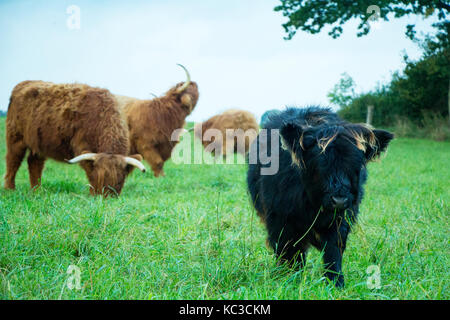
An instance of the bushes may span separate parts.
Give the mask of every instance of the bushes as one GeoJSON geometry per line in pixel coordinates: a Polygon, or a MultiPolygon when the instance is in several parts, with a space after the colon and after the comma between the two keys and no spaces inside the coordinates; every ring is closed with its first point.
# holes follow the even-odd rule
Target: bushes
{"type": "Polygon", "coordinates": [[[352,99],[348,105],[341,106],[341,110],[337,112],[346,120],[359,122],[365,121],[367,112],[367,106],[372,105],[375,107],[374,112],[373,124],[377,126],[391,126],[395,124],[398,117],[405,117],[412,121],[416,126],[422,126],[425,114],[431,114],[436,117],[443,118],[448,117],[448,101],[450,58],[450,51],[448,51],[447,66],[443,65],[444,57],[439,57],[433,56],[418,62],[407,62],[407,66],[403,75],[395,73],[392,78],[391,83],[380,87],[371,92],[358,95],[352,99]]]}
{"type": "Polygon", "coordinates": [[[448,119],[445,118],[435,113],[425,113],[421,122],[421,125],[419,126],[412,121],[406,117],[397,117],[392,129],[397,136],[405,137],[418,138],[430,138],[437,141],[441,141],[450,140],[450,127],[448,124],[448,119]]]}
{"type": "Polygon", "coordinates": [[[342,107],[338,112],[341,117],[352,122],[365,122],[367,115],[367,109],[369,105],[374,106],[372,125],[377,126],[388,126],[393,125],[395,118],[394,118],[398,111],[395,110],[398,105],[390,101],[392,98],[388,93],[386,87],[381,87],[375,92],[362,94],[354,98],[352,102],[347,106],[342,107]]]}
{"type": "Polygon", "coordinates": [[[439,32],[433,37],[428,36],[420,44],[423,50],[423,57],[418,61],[412,61],[406,56],[404,57],[405,67],[402,73],[395,72],[390,83],[379,87],[371,92],[353,96],[350,102],[345,104],[340,104],[341,109],[337,113],[345,119],[354,122],[364,122],[366,118],[368,105],[374,105],[374,112],[372,125],[380,127],[395,127],[398,135],[426,137],[438,140],[444,140],[449,139],[449,113],[450,67],[450,47],[449,43],[450,29],[450,22],[437,25],[439,32]]]}

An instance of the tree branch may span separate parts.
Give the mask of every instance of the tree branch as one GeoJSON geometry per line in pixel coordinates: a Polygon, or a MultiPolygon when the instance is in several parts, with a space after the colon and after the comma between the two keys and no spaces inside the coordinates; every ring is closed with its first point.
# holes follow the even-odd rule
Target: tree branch
{"type": "Polygon", "coordinates": [[[443,1],[438,1],[437,6],[438,8],[443,9],[444,9],[450,12],[450,5],[447,4],[442,2],[443,1]]]}

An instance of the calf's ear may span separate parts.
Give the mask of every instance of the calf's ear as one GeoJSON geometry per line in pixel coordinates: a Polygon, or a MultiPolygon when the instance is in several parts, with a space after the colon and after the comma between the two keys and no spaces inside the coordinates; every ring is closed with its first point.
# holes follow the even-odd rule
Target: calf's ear
{"type": "Polygon", "coordinates": [[[298,125],[294,123],[287,123],[283,125],[280,131],[282,145],[284,149],[286,149],[291,152],[296,154],[300,153],[302,148],[300,140],[303,134],[303,129],[298,125]]]}
{"type": "Polygon", "coordinates": [[[373,145],[369,145],[366,150],[365,155],[368,161],[374,160],[376,158],[380,156],[381,152],[387,151],[386,150],[390,142],[394,137],[394,135],[388,131],[375,129],[372,131],[375,137],[375,142],[373,145]]]}

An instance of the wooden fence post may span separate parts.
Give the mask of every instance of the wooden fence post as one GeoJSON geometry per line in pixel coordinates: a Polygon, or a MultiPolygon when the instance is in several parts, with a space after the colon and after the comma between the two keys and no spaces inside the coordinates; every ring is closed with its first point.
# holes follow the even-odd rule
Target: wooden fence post
{"type": "Polygon", "coordinates": [[[450,125],[450,76],[448,79],[448,121],[450,125]]]}
{"type": "Polygon", "coordinates": [[[373,105],[369,105],[367,108],[367,113],[366,124],[371,125],[372,123],[373,118],[373,114],[374,106],[373,105]]]}

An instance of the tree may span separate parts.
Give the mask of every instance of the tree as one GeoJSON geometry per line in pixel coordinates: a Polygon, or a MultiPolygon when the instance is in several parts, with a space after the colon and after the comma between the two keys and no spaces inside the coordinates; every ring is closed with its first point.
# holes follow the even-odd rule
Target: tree
{"type": "MultiPolygon", "coordinates": [[[[343,30],[342,26],[350,19],[355,18],[360,21],[358,28],[358,36],[367,35],[370,30],[369,20],[380,18],[388,22],[390,13],[396,18],[413,14],[427,17],[436,12],[439,20],[445,20],[450,11],[450,5],[448,1],[444,0],[333,0],[280,0],[281,4],[275,7],[274,11],[281,11],[289,20],[283,26],[287,34],[286,40],[292,39],[298,29],[314,34],[319,33],[324,26],[331,25],[332,29],[328,34],[334,38],[338,38],[342,34],[343,30]]],[[[412,40],[415,36],[414,25],[408,25],[406,33],[412,40]]]]}
{"type": "Polygon", "coordinates": [[[342,108],[348,105],[352,101],[355,96],[355,83],[353,79],[347,73],[343,73],[339,81],[334,87],[327,95],[331,103],[338,106],[342,108]]]}
{"type": "Polygon", "coordinates": [[[355,96],[349,104],[340,108],[338,112],[339,116],[351,122],[360,123],[365,122],[367,117],[368,106],[373,106],[374,110],[372,124],[376,126],[386,126],[392,124],[391,121],[395,119],[392,115],[396,115],[400,112],[392,109],[398,106],[390,100],[392,100],[392,95],[390,95],[388,86],[381,86],[373,91],[355,96]]]}
{"type": "MultiPolygon", "coordinates": [[[[423,50],[423,56],[417,61],[410,60],[408,56],[403,57],[406,65],[403,71],[394,73],[390,83],[380,86],[373,91],[355,96],[350,102],[341,105],[339,113],[345,119],[356,122],[361,122],[365,120],[367,105],[375,105],[374,122],[376,126],[392,126],[398,117],[405,118],[418,126],[423,126],[425,120],[430,118],[443,119],[450,115],[449,94],[450,62],[450,22],[443,22],[434,26],[440,31],[433,36],[427,35],[424,40],[417,40],[423,50]]],[[[332,91],[341,86],[339,82],[332,91]]]]}
{"type": "Polygon", "coordinates": [[[426,36],[421,45],[424,50],[425,57],[430,57],[436,55],[439,57],[438,60],[439,65],[443,67],[443,76],[448,78],[448,93],[447,97],[448,113],[448,119],[450,124],[450,22],[444,21],[446,22],[438,23],[434,24],[434,27],[438,29],[437,33],[434,37],[426,36]]]}

